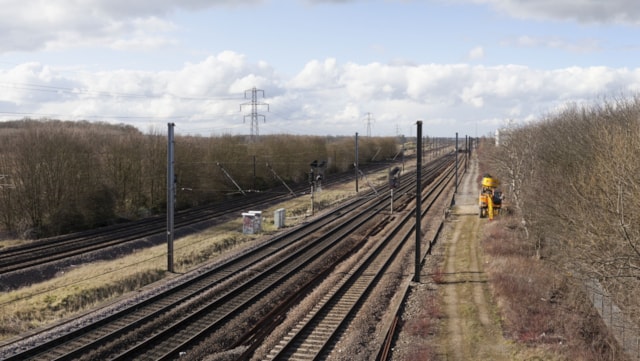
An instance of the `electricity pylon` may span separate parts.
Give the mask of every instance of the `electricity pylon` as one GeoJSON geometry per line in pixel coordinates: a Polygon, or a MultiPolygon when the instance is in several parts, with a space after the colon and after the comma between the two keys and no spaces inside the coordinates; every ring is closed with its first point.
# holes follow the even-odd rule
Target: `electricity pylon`
{"type": "Polygon", "coordinates": [[[371,127],[372,115],[371,113],[367,113],[367,132],[366,130],[367,137],[371,137],[371,127]]]}
{"type": "Polygon", "coordinates": [[[259,103],[257,100],[257,93],[261,91],[264,98],[264,90],[257,89],[254,87],[251,89],[245,91],[245,99],[247,99],[247,93],[251,91],[251,102],[244,103],[240,105],[240,111],[242,111],[242,106],[251,105],[251,113],[244,116],[244,122],[246,122],[246,118],[249,117],[251,118],[251,140],[254,141],[258,139],[259,135],[259,131],[258,126],[259,122],[258,120],[261,116],[266,123],[266,119],[264,115],[258,114],[258,106],[267,106],[267,111],[269,111],[269,104],[265,103],[259,103]]]}

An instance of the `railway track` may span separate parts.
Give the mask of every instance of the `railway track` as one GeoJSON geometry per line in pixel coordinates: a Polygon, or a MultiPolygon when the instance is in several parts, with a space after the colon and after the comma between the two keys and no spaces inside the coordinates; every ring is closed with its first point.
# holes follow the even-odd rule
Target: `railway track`
{"type": "MultiPolygon", "coordinates": [[[[411,245],[409,241],[414,234],[413,220],[415,212],[404,212],[398,221],[394,222],[392,230],[378,243],[362,256],[360,261],[350,270],[346,273],[344,278],[334,286],[303,320],[291,330],[287,334],[264,358],[270,360],[311,360],[328,359],[333,347],[347,330],[350,320],[354,318],[361,305],[365,302],[369,293],[401,253],[401,250],[411,245]]],[[[452,174],[445,174],[434,184],[423,198],[427,206],[421,213],[422,218],[452,181],[452,174]]]]}
{"type": "MultiPolygon", "coordinates": [[[[118,227],[114,227],[49,239],[10,248],[0,252],[0,274],[4,274],[54,261],[63,259],[114,246],[142,238],[164,233],[163,228],[166,224],[166,219],[159,217],[152,218],[123,225],[118,227]]],[[[249,205],[255,205],[267,201],[275,201],[286,196],[278,195],[273,197],[253,197],[245,200],[230,202],[212,207],[194,209],[178,213],[175,220],[176,228],[185,227],[233,212],[243,210],[249,205]]]]}
{"type": "MultiPolygon", "coordinates": [[[[166,291],[157,294],[89,325],[73,329],[44,341],[38,337],[5,347],[0,355],[8,360],[61,360],[78,359],[81,355],[90,359],[148,359],[159,360],[175,358],[182,352],[187,352],[217,329],[224,329],[252,307],[269,299],[291,280],[304,286],[289,294],[302,293],[315,281],[297,281],[302,273],[324,274],[339,261],[359,248],[361,244],[357,240],[350,242],[344,241],[360,230],[373,227],[388,203],[387,198],[366,196],[355,199],[325,216],[307,224],[296,228],[246,253],[231,259],[166,291]],[[330,258],[333,262],[328,267],[325,263],[330,258]]],[[[430,171],[435,174],[450,166],[453,156],[431,164],[430,171]]]]}
{"type": "MultiPolygon", "coordinates": [[[[147,237],[160,237],[165,235],[166,217],[157,216],[138,221],[61,236],[44,239],[21,245],[0,250],[0,276],[13,272],[24,270],[28,268],[87,254],[96,251],[121,245],[147,237]]],[[[264,207],[270,204],[290,198],[290,193],[284,192],[273,192],[257,193],[220,204],[198,207],[176,213],[175,226],[177,230],[214,219],[218,219],[229,214],[234,214],[252,208],[264,207]]],[[[352,174],[333,175],[325,181],[326,185],[343,182],[352,179],[352,174]]],[[[307,185],[299,185],[293,189],[296,194],[302,194],[308,190],[307,185]]],[[[375,171],[385,168],[385,164],[377,164],[368,167],[368,171],[375,171]]]]}

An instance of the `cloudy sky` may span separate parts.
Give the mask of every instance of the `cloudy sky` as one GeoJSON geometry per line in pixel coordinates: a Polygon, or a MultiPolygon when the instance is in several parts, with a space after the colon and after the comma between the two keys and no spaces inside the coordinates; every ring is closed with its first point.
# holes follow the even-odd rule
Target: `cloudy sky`
{"type": "Polygon", "coordinates": [[[636,95],[640,89],[640,8],[635,0],[278,0],[0,0],[0,120],[47,117],[132,124],[144,131],[155,129],[166,130],[166,123],[175,122],[177,134],[250,134],[251,88],[258,89],[259,134],[273,133],[335,135],[415,135],[415,121],[423,120],[425,134],[439,136],[485,135],[510,122],[531,122],[570,103],[589,104],[603,99],[636,95]]]}

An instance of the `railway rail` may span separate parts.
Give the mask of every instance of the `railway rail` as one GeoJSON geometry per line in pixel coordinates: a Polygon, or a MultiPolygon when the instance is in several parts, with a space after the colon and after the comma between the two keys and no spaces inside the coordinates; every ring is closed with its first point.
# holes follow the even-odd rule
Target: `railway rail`
{"type": "MultiPolygon", "coordinates": [[[[346,273],[344,278],[333,287],[305,318],[280,341],[265,358],[271,360],[306,360],[327,359],[332,351],[332,347],[347,330],[350,320],[354,318],[357,312],[381,277],[389,268],[394,260],[401,254],[401,250],[411,246],[410,240],[414,233],[413,223],[414,213],[405,211],[393,225],[389,233],[362,257],[360,261],[353,269],[346,273]]],[[[421,211],[421,219],[425,215],[451,182],[454,175],[449,173],[440,177],[422,197],[427,205],[425,209],[421,211]]]]}
{"type": "MultiPolygon", "coordinates": [[[[331,216],[320,218],[316,222],[308,223],[285,233],[256,248],[228,260],[205,273],[191,279],[161,294],[156,295],[113,316],[103,319],[99,323],[113,323],[114,321],[123,322],[133,327],[140,324],[139,322],[134,325],[129,320],[142,320],[141,314],[157,312],[166,312],[179,305],[182,300],[195,296],[235,276],[243,270],[250,269],[266,259],[284,251],[291,247],[297,247],[295,242],[306,234],[312,233],[330,225],[333,220],[341,215],[354,209],[359,205],[357,201],[353,201],[340,206],[331,216]]],[[[63,340],[72,339],[76,337],[91,338],[93,333],[90,329],[94,326],[86,328],[80,328],[65,336],[37,346],[32,348],[29,353],[33,354],[39,350],[44,350],[63,340]]],[[[22,358],[27,354],[23,353],[22,358]]]]}
{"type": "MultiPolygon", "coordinates": [[[[297,281],[301,274],[310,273],[321,275],[327,272],[341,260],[355,252],[362,245],[358,240],[344,241],[361,230],[374,228],[388,204],[387,197],[374,197],[370,194],[352,200],[324,216],[289,231],[245,253],[230,259],[178,285],[118,311],[86,326],[78,326],[44,341],[41,335],[6,346],[0,352],[0,356],[10,360],[66,360],[78,358],[82,355],[88,359],[145,359],[162,360],[176,358],[183,352],[189,352],[199,343],[206,339],[215,329],[223,329],[248,312],[254,306],[283,292],[282,287],[292,282],[303,286],[294,291],[288,290],[287,294],[304,294],[317,280],[297,281]],[[332,260],[330,265],[323,264],[328,259],[332,260]]],[[[425,176],[434,178],[445,169],[451,169],[452,157],[445,157],[439,161],[430,163],[425,176]]],[[[231,341],[237,343],[251,338],[253,345],[261,339],[248,332],[253,336],[231,341]]],[[[267,312],[268,319],[274,320],[272,313],[267,312]]],[[[275,298],[281,303],[288,297],[275,298]]]]}
{"type": "MultiPolygon", "coordinates": [[[[28,268],[87,254],[91,252],[121,245],[147,237],[164,236],[166,223],[166,218],[158,216],[133,222],[44,239],[0,250],[0,276],[9,273],[23,270],[28,268]]],[[[248,208],[258,208],[289,198],[291,194],[284,192],[275,192],[253,193],[246,197],[239,198],[214,205],[197,207],[177,213],[175,221],[176,229],[184,228],[203,222],[221,218],[225,215],[237,213],[248,208]]],[[[353,178],[352,174],[341,174],[328,177],[326,185],[343,182],[353,178]]],[[[294,192],[302,194],[309,190],[305,184],[294,187],[294,192]]],[[[379,163],[368,166],[368,171],[376,171],[388,165],[379,163]]],[[[3,288],[12,288],[20,285],[13,285],[3,288]]]]}

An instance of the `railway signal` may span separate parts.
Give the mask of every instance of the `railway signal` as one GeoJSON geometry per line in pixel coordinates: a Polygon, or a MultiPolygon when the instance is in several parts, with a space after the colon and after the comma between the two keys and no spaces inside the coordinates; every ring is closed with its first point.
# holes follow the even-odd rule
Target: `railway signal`
{"type": "Polygon", "coordinates": [[[393,204],[394,196],[393,191],[394,189],[399,187],[400,183],[400,168],[396,166],[397,167],[395,167],[389,171],[389,177],[390,199],[390,212],[393,213],[393,204]]]}
{"type": "Polygon", "coordinates": [[[314,213],[314,193],[321,190],[321,183],[324,177],[325,169],[327,164],[326,161],[322,161],[318,162],[318,160],[313,160],[310,164],[309,181],[311,189],[310,188],[311,198],[311,215],[315,214],[314,213]]]}

